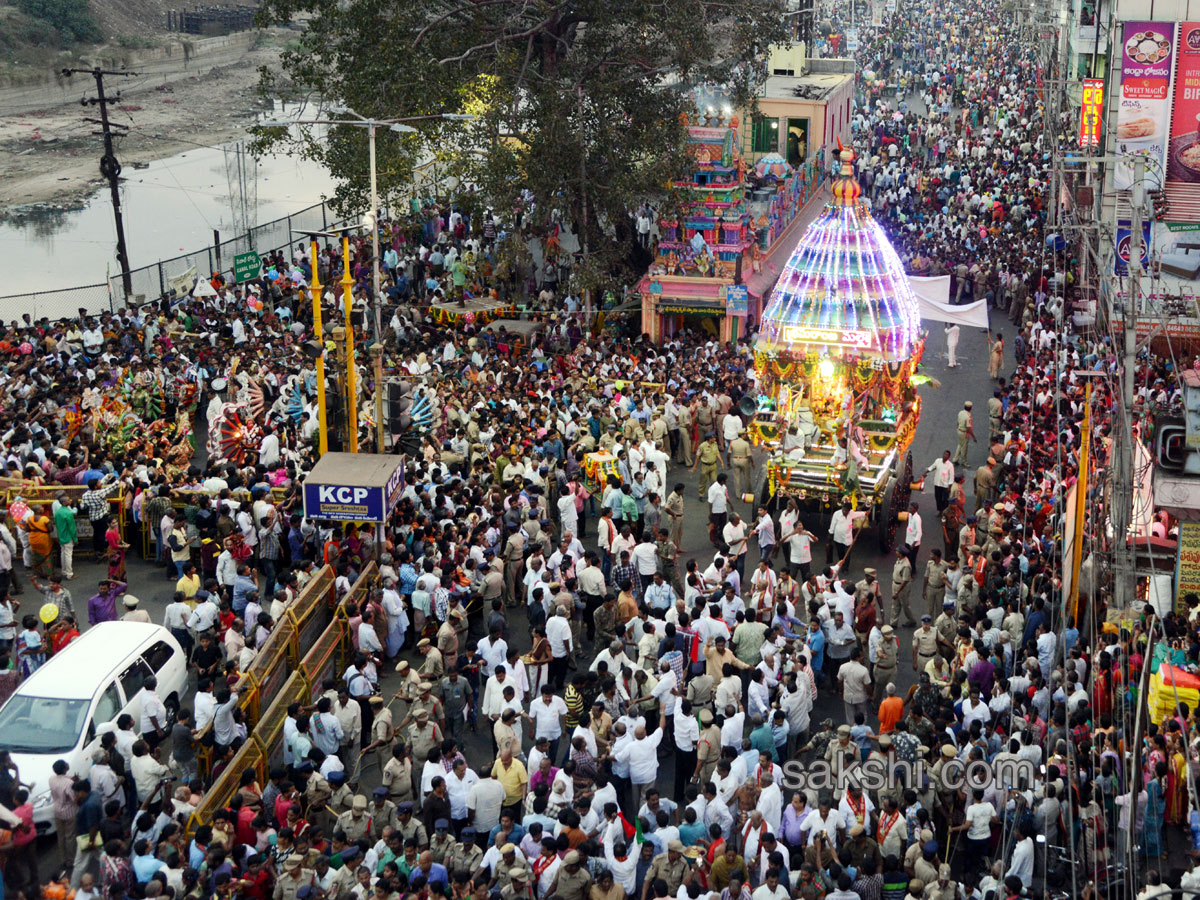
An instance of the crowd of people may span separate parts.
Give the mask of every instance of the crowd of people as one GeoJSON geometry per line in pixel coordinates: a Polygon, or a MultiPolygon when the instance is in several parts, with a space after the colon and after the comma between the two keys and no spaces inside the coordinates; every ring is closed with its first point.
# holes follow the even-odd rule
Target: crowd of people
{"type": "MultiPolygon", "coordinates": [[[[1066,258],[1046,258],[1041,230],[1048,179],[1033,56],[997,3],[960,7],[911,0],[862,45],[855,134],[865,195],[913,273],[951,274],[955,302],[986,300],[994,318],[1008,312],[1015,338],[988,337],[987,431],[968,399],[924,477],[932,495],[912,507],[893,563],[871,565],[848,507],[824,522],[784,497],[775,509],[745,503],[756,459],[738,402],[754,389],[753,336],[731,346],[687,331],[657,346],[609,333],[591,336],[554,258],[531,279],[498,249],[515,222],[433,206],[384,227],[382,319],[388,370],[411,376],[433,409],[395,511],[380,528],[306,520],[299,488],[317,453],[309,261],[302,246],[249,286],[214,277],[212,296],[63,322],[16,322],[3,334],[0,421],[9,479],[31,488],[0,527],[0,664],[5,692],[98,621],[152,619],[130,588],[127,567],[160,566],[170,595],[161,619],[188,652],[197,691],[171,722],[147,680],[138,721],[124,715],[102,739],[86,777],[60,762],[46,798],[33,793],[10,757],[0,754],[3,882],[13,896],[147,900],[401,900],[551,900],[1005,900],[1044,889],[1087,898],[1113,896],[1127,869],[1147,899],[1173,880],[1200,891],[1200,872],[1172,873],[1168,851],[1190,825],[1194,711],[1182,705],[1134,741],[1129,692],[1146,664],[1149,638],[1171,638],[1176,663],[1196,662],[1196,617],[1146,615],[1103,629],[1106,595],[1089,559],[1079,599],[1063,590],[1063,503],[1077,480],[1087,403],[1093,460],[1107,461],[1113,391],[1097,378],[1088,401],[1081,371],[1115,372],[1116,359],[1104,340],[1071,332],[1066,258]],[[380,578],[363,602],[347,606],[354,657],[309,705],[289,708],[281,760],[262,775],[228,770],[249,729],[233,686],[319,566],[331,566],[340,599],[371,562],[380,578]],[[503,330],[431,321],[428,304],[464,296],[525,297],[546,310],[543,333],[528,346],[503,330]],[[86,520],[107,575],[85,604],[74,585],[78,524],[86,520]],[[35,804],[52,803],[61,867],[45,885],[32,829],[35,804]],[[191,816],[217,778],[238,788],[208,822],[191,816]],[[585,469],[593,449],[613,453],[618,476],[598,482],[585,469]],[[861,785],[843,776],[870,763],[895,777],[861,785]],[[969,765],[993,773],[976,784],[952,781],[969,765]],[[192,457],[192,430],[209,434],[209,454],[192,457]],[[126,559],[146,532],[148,559],[126,559]]],[[[1145,357],[1138,374],[1140,403],[1149,410],[1177,403],[1173,364],[1145,357]]],[[[371,328],[369,240],[350,242],[356,325],[371,328]]],[[[342,269],[337,247],[323,247],[314,273],[328,286],[342,269]]],[[[363,441],[372,416],[370,366],[361,367],[363,441]]]]}

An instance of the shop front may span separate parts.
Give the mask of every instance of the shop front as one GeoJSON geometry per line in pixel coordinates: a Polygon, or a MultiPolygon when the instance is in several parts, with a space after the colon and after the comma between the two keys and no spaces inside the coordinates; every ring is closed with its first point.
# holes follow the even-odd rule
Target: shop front
{"type": "Polygon", "coordinates": [[[748,322],[756,321],[761,309],[761,297],[751,297],[745,285],[732,284],[714,279],[647,277],[639,285],[642,301],[642,330],[656,342],[687,330],[707,334],[721,341],[734,341],[746,335],[748,322]]]}

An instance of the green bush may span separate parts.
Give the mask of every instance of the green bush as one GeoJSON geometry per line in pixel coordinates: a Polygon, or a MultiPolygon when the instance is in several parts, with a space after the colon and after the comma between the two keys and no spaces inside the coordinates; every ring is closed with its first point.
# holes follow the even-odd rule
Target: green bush
{"type": "MultiPolygon", "coordinates": [[[[30,16],[39,20],[58,32],[61,43],[93,43],[102,40],[102,34],[85,0],[17,0],[17,7],[30,16]]],[[[45,43],[56,43],[50,40],[45,43]]]]}

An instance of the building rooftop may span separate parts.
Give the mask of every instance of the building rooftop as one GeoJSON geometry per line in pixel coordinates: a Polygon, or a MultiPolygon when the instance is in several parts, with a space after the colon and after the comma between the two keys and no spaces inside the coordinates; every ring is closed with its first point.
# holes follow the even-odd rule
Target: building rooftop
{"type": "Polygon", "coordinates": [[[761,98],[766,99],[806,99],[818,101],[828,99],[838,88],[854,78],[853,72],[811,72],[800,76],[772,75],[768,77],[761,98]]]}

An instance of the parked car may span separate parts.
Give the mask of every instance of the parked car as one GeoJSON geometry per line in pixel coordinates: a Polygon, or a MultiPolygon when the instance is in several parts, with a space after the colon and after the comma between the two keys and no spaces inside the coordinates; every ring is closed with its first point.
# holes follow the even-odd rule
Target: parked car
{"type": "Polygon", "coordinates": [[[34,820],[40,835],[54,831],[53,809],[49,786],[55,760],[66,760],[73,776],[86,777],[90,771],[92,752],[99,747],[102,734],[116,728],[116,721],[123,712],[133,716],[137,730],[141,711],[141,692],[145,679],[153,673],[158,679],[157,693],[166,707],[172,724],[188,685],[186,655],[177,640],[162,625],[119,621],[98,624],[86,631],[24,681],[0,709],[0,749],[9,751],[23,783],[32,785],[34,820]]]}

